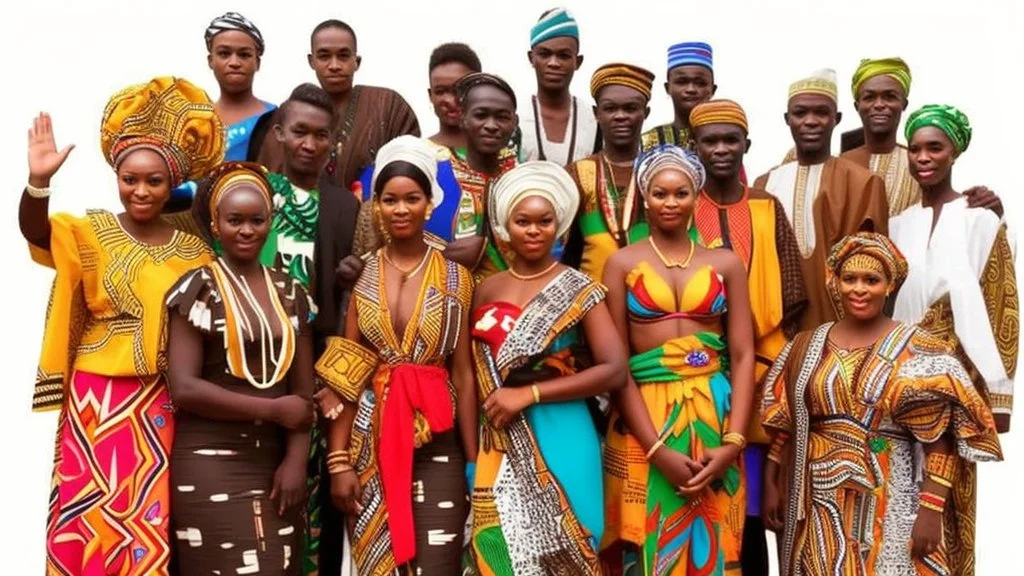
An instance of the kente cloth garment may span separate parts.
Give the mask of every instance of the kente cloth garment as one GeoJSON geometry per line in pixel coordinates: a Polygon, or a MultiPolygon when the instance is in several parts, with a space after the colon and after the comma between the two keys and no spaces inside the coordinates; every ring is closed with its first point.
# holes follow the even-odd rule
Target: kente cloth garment
{"type": "Polygon", "coordinates": [[[909,67],[901,58],[869,59],[862,59],[852,78],[851,85],[852,95],[855,101],[859,98],[859,90],[863,83],[872,78],[883,75],[889,76],[899,83],[903,89],[904,97],[909,97],[912,77],[909,67]]]}
{"type": "Polygon", "coordinates": [[[602,141],[599,128],[590,103],[573,96],[570,113],[562,140],[555,142],[547,133],[542,118],[542,108],[535,95],[531,100],[532,106],[520,116],[520,128],[522,137],[518,159],[522,162],[537,160],[549,160],[565,166],[579,159],[595,154],[600,150],[602,141]]]}
{"type": "MultiPolygon", "coordinates": [[[[277,106],[263,101],[264,111],[227,126],[226,131],[226,146],[224,161],[246,161],[251,137],[257,122],[264,115],[275,110],[277,106]]],[[[172,190],[165,212],[178,212],[189,208],[197,190],[197,182],[189,180],[172,190]]]]}
{"type": "Polygon", "coordinates": [[[596,282],[601,282],[606,260],[619,248],[643,239],[649,235],[649,228],[639,207],[641,203],[633,172],[633,165],[625,166],[614,164],[608,161],[604,154],[596,154],[573,163],[567,170],[579,188],[581,202],[575,224],[569,233],[562,261],[586,274],[596,282]],[[632,223],[623,231],[623,225],[626,214],[631,217],[632,223]]]}
{"type": "MultiPolygon", "coordinates": [[[[249,574],[302,575],[303,506],[297,506],[279,517],[276,503],[270,500],[274,474],[285,456],[287,431],[272,422],[240,422],[212,420],[179,408],[176,412],[175,435],[169,462],[173,471],[171,495],[171,522],[174,528],[178,569],[181,576],[242,573],[249,574]]],[[[202,379],[235,393],[270,400],[290,393],[286,378],[265,389],[256,388],[245,379],[232,374],[228,358],[244,356],[257,381],[270,376],[262,371],[259,341],[229,339],[228,302],[214,268],[222,266],[217,262],[184,275],[167,293],[167,313],[181,315],[203,337],[202,379]]],[[[311,331],[309,323],[315,307],[299,281],[277,270],[270,271],[276,293],[270,295],[281,307],[285,328],[295,336],[311,331]]],[[[275,346],[283,346],[282,328],[271,318],[275,346]]],[[[232,317],[249,313],[244,309],[231,309],[232,317]]]]}
{"type": "Polygon", "coordinates": [[[752,188],[765,190],[777,198],[793,227],[801,255],[801,262],[808,304],[800,325],[801,329],[812,329],[826,322],[840,318],[844,312],[830,298],[826,284],[826,258],[833,245],[851,233],[867,230],[885,234],[888,229],[889,209],[883,180],[868,170],[841,158],[831,157],[822,164],[801,166],[796,160],[776,167],[756,180],[752,188]]]}
{"type": "Polygon", "coordinates": [[[169,557],[167,456],[174,430],[164,381],[157,376],[166,369],[162,295],[184,272],[208,263],[212,256],[202,239],[177,231],[164,246],[139,243],[122,228],[115,215],[104,211],[90,211],[84,219],[60,213],[50,218],[51,234],[49,251],[29,244],[33,260],[56,271],[48,308],[32,410],[60,409],[47,536],[47,565],[50,572],[77,574],[166,574],[169,557]],[[109,401],[103,408],[95,403],[104,397],[109,401]]]}
{"type": "MultiPolygon", "coordinates": [[[[1014,379],[1017,365],[1019,336],[1019,297],[1017,289],[1014,260],[1006,235],[1006,228],[988,210],[967,208],[964,198],[944,205],[933,230],[933,209],[917,204],[890,221],[891,238],[908,260],[910,272],[896,298],[894,318],[904,322],[915,323],[950,346],[971,375],[971,380],[995,414],[1009,414],[1012,408],[1014,379]]],[[[943,520],[953,574],[970,576],[974,574],[976,471],[972,462],[959,462],[952,497],[947,503],[943,520]]]]}
{"type": "Polygon", "coordinates": [[[888,200],[890,217],[898,215],[909,207],[919,203],[921,199],[921,190],[920,186],[910,173],[908,155],[906,147],[898,144],[892,151],[886,154],[872,154],[865,145],[843,153],[840,157],[870,170],[884,180],[888,200]]]}
{"type": "MultiPolygon", "coordinates": [[[[530,405],[504,429],[495,429],[484,418],[473,493],[472,573],[483,575],[570,574],[599,574],[597,549],[603,530],[600,440],[585,400],[530,405]]],[[[573,374],[579,369],[570,347],[576,341],[579,322],[606,297],[604,288],[576,270],[564,269],[522,308],[503,301],[485,303],[473,313],[473,348],[481,403],[497,389],[506,386],[523,386],[573,374]]]]}
{"type": "MultiPolygon", "coordinates": [[[[691,238],[708,248],[727,248],[739,256],[747,271],[750,285],[757,286],[750,294],[755,346],[755,383],[760,383],[784,345],[797,331],[801,315],[806,307],[807,299],[795,235],[778,200],[766,192],[745,187],[743,195],[737,202],[721,204],[712,199],[706,191],[701,191],[697,199],[691,238]]],[[[747,472],[748,484],[748,515],[758,515],[760,507],[760,467],[748,461],[747,472]]],[[[751,444],[766,444],[768,440],[757,418],[752,418],[746,437],[751,444]]],[[[762,388],[755,386],[754,406],[760,405],[762,388]]]]}
{"type": "Polygon", "coordinates": [[[317,374],[347,401],[358,406],[349,446],[360,481],[363,511],[356,517],[352,537],[355,566],[361,576],[384,576],[401,568],[424,574],[451,574],[451,566],[458,566],[467,508],[461,448],[452,441],[443,455],[434,455],[429,459],[447,458],[460,473],[456,475],[449,470],[424,476],[421,470],[423,449],[454,428],[456,393],[445,368],[460,336],[462,317],[469,311],[474,283],[468,270],[444,258],[438,251],[430,247],[412,316],[401,334],[397,334],[385,290],[385,270],[380,250],[368,259],[353,292],[360,333],[370,349],[343,338],[332,338],[317,364],[317,374]],[[435,491],[447,494],[457,485],[460,498],[442,501],[429,524],[421,521],[414,503],[436,498],[435,491]]]}
{"type": "Polygon", "coordinates": [[[517,165],[517,158],[511,150],[504,149],[499,156],[497,173],[488,175],[472,168],[467,161],[455,156],[450,159],[455,177],[460,189],[459,201],[454,224],[453,241],[477,235],[484,236],[487,240],[485,250],[476,268],[473,272],[476,283],[497,272],[507,269],[507,264],[492,236],[486,213],[488,191],[494,182],[517,165]]]}
{"type": "Polygon", "coordinates": [[[130,86],[113,95],[105,106],[101,123],[100,138],[101,152],[115,171],[129,152],[141,147],[157,152],[168,165],[172,189],[184,181],[200,179],[223,161],[225,146],[224,127],[207,94],[201,89],[186,80],[172,77],[158,77],[147,83],[130,86]]]}
{"type": "MultiPolygon", "coordinates": [[[[652,149],[666,144],[680,146],[695,153],[696,148],[690,127],[679,127],[672,123],[662,124],[646,131],[641,136],[641,151],[646,152],[652,149]]],[[[740,180],[745,186],[747,183],[747,178],[745,168],[741,166],[740,173],[740,180]]]]}
{"type": "Polygon", "coordinates": [[[841,349],[829,339],[832,322],[813,331],[802,333],[782,351],[767,378],[762,419],[774,438],[769,458],[780,464],[785,501],[785,530],[781,540],[781,573],[785,576],[832,574],[863,576],[902,573],[922,575],[950,574],[946,545],[923,558],[911,557],[910,539],[918,508],[918,486],[915,477],[914,444],[930,444],[950,432],[956,444],[956,456],[967,461],[990,461],[1002,458],[992,416],[963,366],[948,351],[946,344],[912,325],[897,323],[871,346],[851,350],[841,349]]]}
{"type": "MultiPolygon", "coordinates": [[[[741,461],[730,466],[721,479],[714,482],[697,498],[682,497],[657,468],[650,466],[638,441],[628,431],[621,413],[613,411],[605,445],[604,461],[606,532],[601,546],[609,574],[638,573],[650,575],[738,574],[746,498],[741,461]],[[635,547],[639,550],[636,567],[624,566],[622,551],[635,547]]],[[[719,332],[707,331],[673,337],[658,347],[634,354],[630,359],[630,372],[646,407],[647,414],[665,447],[700,461],[707,450],[719,447],[729,427],[731,385],[727,377],[726,344],[719,332]]],[[[648,261],[642,261],[626,275],[627,309],[631,326],[677,318],[697,321],[708,326],[720,325],[728,305],[723,278],[709,265],[694,270],[682,288],[677,290],[648,261]]]]}

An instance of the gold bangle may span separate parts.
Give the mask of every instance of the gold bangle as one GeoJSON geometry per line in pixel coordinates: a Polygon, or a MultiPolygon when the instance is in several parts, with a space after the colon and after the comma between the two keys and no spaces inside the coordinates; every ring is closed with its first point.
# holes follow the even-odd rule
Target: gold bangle
{"type": "Polygon", "coordinates": [[[540,403],[540,394],[538,386],[535,384],[531,385],[531,389],[535,405],[540,403]]]}
{"type": "Polygon", "coordinates": [[[732,444],[737,446],[742,449],[746,446],[747,442],[745,438],[742,434],[735,432],[730,432],[725,434],[722,438],[722,444],[732,444]]]}
{"type": "Polygon", "coordinates": [[[928,478],[933,482],[950,490],[953,486],[952,482],[936,474],[928,474],[928,478]]]}
{"type": "Polygon", "coordinates": [[[660,447],[664,446],[664,442],[660,437],[650,448],[647,452],[645,456],[645,460],[649,460],[653,455],[660,447]]]}
{"type": "Polygon", "coordinates": [[[335,475],[354,470],[353,466],[346,464],[336,464],[328,467],[328,473],[331,475],[335,475]]]}
{"type": "Polygon", "coordinates": [[[344,450],[339,450],[328,453],[326,457],[326,461],[329,465],[333,463],[342,464],[351,464],[351,453],[346,449],[344,450]]]}
{"type": "Polygon", "coordinates": [[[944,508],[936,505],[929,502],[922,501],[919,503],[920,507],[935,511],[935,512],[942,513],[944,512],[944,508]]]}

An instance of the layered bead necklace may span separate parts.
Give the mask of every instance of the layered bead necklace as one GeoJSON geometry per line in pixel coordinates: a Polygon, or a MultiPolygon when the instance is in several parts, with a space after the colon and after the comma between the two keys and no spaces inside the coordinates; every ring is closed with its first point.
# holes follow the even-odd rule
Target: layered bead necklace
{"type": "Polygon", "coordinates": [[[229,369],[233,375],[243,377],[256,389],[268,389],[282,379],[290,367],[295,352],[295,332],[281,303],[268,270],[264,266],[262,270],[270,301],[281,330],[281,346],[277,348],[271,323],[245,279],[236,275],[222,258],[218,258],[216,266],[212,266],[225,305],[225,336],[227,343],[229,369]],[[258,321],[261,358],[261,378],[256,378],[250,369],[246,353],[246,342],[256,340],[254,328],[249,315],[243,307],[243,301],[247,309],[252,311],[258,321]],[[239,351],[236,359],[232,349],[239,351]],[[273,365],[271,376],[267,377],[273,365]]]}

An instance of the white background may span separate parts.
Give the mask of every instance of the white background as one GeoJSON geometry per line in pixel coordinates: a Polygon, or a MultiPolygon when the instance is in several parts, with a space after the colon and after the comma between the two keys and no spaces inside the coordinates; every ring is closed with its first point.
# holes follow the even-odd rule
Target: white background
{"type": "MultiPolygon", "coordinates": [[[[436,132],[436,122],[426,96],[429,51],[444,41],[464,41],[477,51],[486,70],[504,76],[520,93],[521,110],[535,85],[526,57],[530,26],[558,0],[403,2],[379,0],[360,2],[182,1],[170,2],[5,0],[0,8],[0,52],[5,76],[0,119],[0,189],[6,190],[5,224],[0,231],[9,255],[2,290],[5,314],[2,353],[6,394],[0,402],[3,512],[0,539],[5,574],[35,574],[43,569],[45,520],[56,414],[30,414],[30,399],[51,273],[31,263],[17,228],[17,202],[27,176],[25,154],[26,130],[41,109],[52,113],[59,147],[72,142],[78,146],[54,181],[53,209],[80,213],[90,207],[118,208],[114,176],[98,152],[99,118],[108,97],[117,89],[161,75],[181,75],[206,88],[214,99],[218,89],[207,67],[203,36],[208,20],[229,10],[241,11],[261,28],[268,46],[256,84],[256,95],[280,103],[297,83],[316,80],[306,63],[311,28],[326,18],[344,19],[356,29],[363,63],[356,82],[394,87],[413,105],[425,136],[436,132]]],[[[1001,194],[1010,220],[1019,230],[1021,209],[1018,143],[1021,113],[1017,75],[1024,44],[1019,28],[1023,11],[1016,2],[816,2],[808,1],[738,2],[657,2],[638,0],[602,3],[577,1],[568,5],[579,20],[584,64],[574,83],[574,92],[589,103],[589,76],[603,62],[626,61],[646,67],[658,74],[649,125],[671,121],[672,108],[663,91],[666,46],[682,40],[705,40],[713,44],[718,96],[738,100],[747,110],[754,145],[745,162],[751,179],[777,164],[792,144],[782,119],[788,83],[821,67],[833,67],[838,71],[841,109],[846,115],[835,135],[860,123],[852,107],[848,81],[861,57],[902,56],[912,67],[911,109],[929,102],[956,104],[967,113],[974,128],[974,141],[956,166],[954,185],[961,188],[982,182],[1001,194]]],[[[1002,437],[1006,462],[981,466],[978,515],[978,575],[1005,574],[1018,556],[1024,503],[1019,495],[1024,421],[1018,414],[1011,434],[1002,437]]]]}

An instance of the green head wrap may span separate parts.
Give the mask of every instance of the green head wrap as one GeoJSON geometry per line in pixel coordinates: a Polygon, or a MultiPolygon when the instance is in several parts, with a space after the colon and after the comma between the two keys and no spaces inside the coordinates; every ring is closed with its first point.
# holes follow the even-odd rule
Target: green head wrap
{"type": "Polygon", "coordinates": [[[933,126],[943,131],[950,138],[959,154],[967,150],[973,133],[967,116],[957,108],[947,105],[928,104],[913,112],[906,121],[905,132],[905,138],[909,142],[913,134],[922,127],[933,126]]]}

